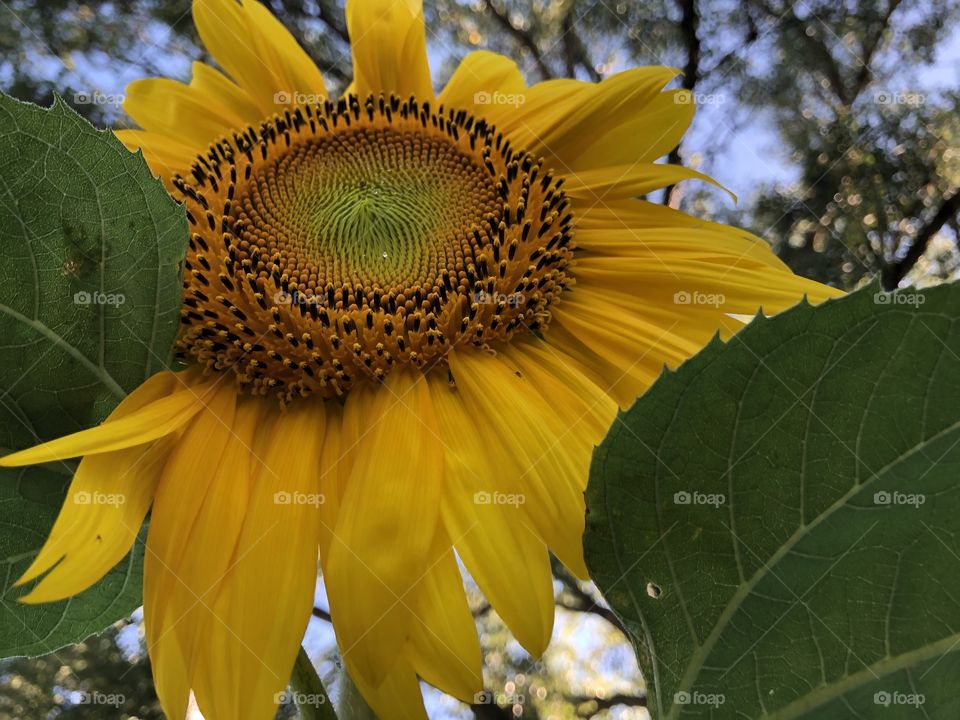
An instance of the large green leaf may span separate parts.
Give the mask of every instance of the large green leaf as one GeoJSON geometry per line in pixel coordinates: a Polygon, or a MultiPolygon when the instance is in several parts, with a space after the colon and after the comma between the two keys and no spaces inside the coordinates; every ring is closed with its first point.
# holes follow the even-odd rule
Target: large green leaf
{"type": "Polygon", "coordinates": [[[593,577],[632,634],[650,692],[649,707],[654,718],[957,718],[960,708],[960,506],[960,287],[945,286],[921,292],[878,293],[875,286],[815,309],[803,305],[772,319],[757,319],[726,345],[717,340],[674,373],[667,373],[617,422],[595,455],[588,492],[587,558],[593,577]]]}
{"type": "MultiPolygon", "coordinates": [[[[49,111],[0,95],[0,241],[5,261],[0,267],[0,449],[20,449],[100,422],[125,394],[167,363],[177,326],[180,291],[180,267],[187,241],[185,215],[152,175],[142,158],[129,153],[112,133],[96,130],[58,100],[49,111]]],[[[15,600],[23,591],[10,588],[42,544],[60,505],[73,467],[64,463],[47,469],[0,470],[0,656],[42,653],[78,640],[124,616],[139,604],[141,558],[134,554],[97,585],[73,600],[38,607],[24,606],[15,600]]]]}

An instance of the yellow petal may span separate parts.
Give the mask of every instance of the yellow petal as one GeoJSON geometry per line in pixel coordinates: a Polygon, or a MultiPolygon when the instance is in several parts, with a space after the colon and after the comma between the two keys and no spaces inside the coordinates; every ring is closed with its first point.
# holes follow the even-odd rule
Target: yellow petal
{"type": "Polygon", "coordinates": [[[444,532],[438,530],[429,566],[415,590],[415,598],[410,604],[416,620],[412,627],[409,654],[418,673],[425,680],[446,693],[468,703],[483,689],[482,658],[476,627],[466,597],[462,577],[449,539],[444,532]]]}
{"type": "MultiPolygon", "coordinates": [[[[601,386],[605,387],[608,395],[623,409],[629,408],[633,403],[661,374],[664,362],[658,357],[649,357],[654,347],[644,346],[641,341],[631,346],[636,353],[635,360],[627,365],[611,361],[603,351],[599,351],[558,322],[552,322],[548,333],[545,337],[550,345],[562,353],[575,359],[599,378],[601,386]]],[[[618,342],[629,342],[618,336],[618,342]]],[[[667,334],[668,330],[664,328],[663,334],[667,334]]]]}
{"type": "Polygon", "coordinates": [[[691,114],[690,106],[674,104],[672,92],[663,93],[662,88],[677,75],[676,69],[661,67],[642,67],[625,71],[597,83],[568,80],[552,80],[537,84],[524,91],[522,103],[515,107],[507,105],[494,107],[487,116],[519,146],[545,157],[548,165],[556,171],[569,173],[628,162],[649,162],[663,154],[647,156],[673,137],[673,126],[688,125],[691,114]],[[673,112],[668,119],[662,113],[667,95],[673,112]],[[605,140],[609,136],[616,136],[616,146],[605,140]],[[617,153],[608,152],[614,146],[617,153]]]}
{"type": "Polygon", "coordinates": [[[315,65],[285,28],[264,8],[253,0],[195,0],[193,6],[194,21],[201,39],[206,47],[239,87],[245,90],[265,118],[294,103],[297,95],[325,96],[325,87],[321,76],[315,65]]]}
{"type": "Polygon", "coordinates": [[[364,699],[374,711],[378,720],[428,720],[424,706],[418,678],[409,660],[401,655],[396,660],[389,673],[381,683],[374,684],[366,680],[349,658],[343,658],[351,677],[362,694],[364,699]]]}
{"type": "Polygon", "coordinates": [[[715,331],[711,318],[723,314],[711,308],[697,316],[685,316],[674,304],[659,306],[654,303],[631,306],[595,286],[588,289],[580,288],[560,305],[554,313],[555,321],[624,369],[643,360],[643,349],[652,347],[654,351],[648,361],[660,366],[666,362],[672,366],[698,351],[715,331]]]}
{"type": "Polygon", "coordinates": [[[445,87],[438,97],[438,102],[447,107],[467,110],[475,115],[486,116],[488,112],[503,104],[521,104],[525,99],[522,94],[526,87],[523,77],[514,61],[496,53],[483,50],[469,53],[460,63],[445,87]]]}
{"type": "Polygon", "coordinates": [[[578,280],[578,290],[572,297],[598,289],[638,298],[650,305],[670,307],[685,315],[700,315],[711,312],[754,314],[761,308],[768,313],[779,312],[798,303],[806,295],[813,303],[842,295],[841,291],[792,273],[785,264],[778,267],[751,259],[748,246],[741,255],[730,253],[723,260],[682,257],[660,256],[670,269],[668,273],[647,257],[587,257],[575,263],[574,273],[578,280]]]}
{"type": "Polygon", "coordinates": [[[317,478],[327,414],[322,400],[290,404],[273,422],[261,420],[257,432],[268,437],[264,453],[254,460],[254,475],[249,502],[231,565],[219,588],[215,602],[211,602],[215,619],[199,653],[207,658],[199,663],[198,672],[208,676],[212,695],[202,701],[210,709],[208,717],[272,719],[276,712],[275,696],[286,688],[312,608],[317,572],[317,547],[323,498],[317,478]]]}
{"type": "Polygon", "coordinates": [[[744,261],[751,266],[763,265],[781,272],[784,265],[764,241],[744,231],[737,233],[735,228],[706,225],[702,228],[637,228],[625,226],[615,229],[593,230],[577,230],[576,240],[581,258],[598,257],[616,257],[645,258],[648,263],[661,267],[666,274],[670,272],[667,260],[696,261],[714,264],[721,274],[726,268],[744,261]]]}
{"type": "Polygon", "coordinates": [[[241,118],[234,117],[228,107],[214,94],[198,92],[186,84],[164,78],[153,78],[134,81],[127,86],[123,108],[143,130],[174,139],[191,147],[195,155],[203,154],[208,146],[217,139],[246,124],[241,118]]]}
{"type": "MultiPolygon", "coordinates": [[[[762,242],[741,230],[705,223],[681,222],[675,227],[632,229],[632,224],[665,225],[683,215],[651,211],[652,219],[626,215],[627,228],[617,228],[586,213],[588,229],[584,231],[584,251],[571,268],[577,284],[552,313],[554,321],[546,336],[549,343],[565,351],[602,378],[610,396],[625,408],[657,378],[664,364],[672,368],[700,350],[718,331],[726,338],[743,325],[730,315],[754,315],[761,307],[768,313],[779,312],[799,302],[805,296],[814,303],[842,295],[840,291],[793,274],[762,242]]],[[[652,208],[640,203],[644,214],[652,208]]]]}
{"type": "Polygon", "coordinates": [[[166,79],[149,79],[134,81],[127,86],[124,109],[144,130],[120,130],[115,133],[132,150],[142,149],[150,168],[167,182],[177,173],[186,175],[198,155],[219,138],[252,124],[256,125],[264,116],[249,94],[218,71],[201,62],[193,62],[193,78],[189,85],[166,79]]]}
{"type": "Polygon", "coordinates": [[[327,401],[324,405],[327,414],[326,427],[319,465],[319,479],[320,491],[324,497],[324,502],[319,509],[320,530],[319,545],[321,564],[326,569],[330,549],[334,542],[334,534],[341,501],[341,493],[339,481],[340,463],[347,453],[343,441],[343,410],[339,403],[327,401]]]}
{"type": "Polygon", "coordinates": [[[224,121],[232,129],[238,129],[248,124],[255,124],[264,118],[251,97],[246,91],[217,70],[202,62],[196,61],[192,64],[192,76],[189,87],[194,90],[197,96],[215,98],[224,111],[224,121]]]}
{"type": "MultiPolygon", "coordinates": [[[[205,386],[191,387],[187,386],[170,394],[158,397],[132,412],[116,417],[112,415],[101,425],[24,450],[0,458],[0,466],[10,467],[49,462],[99,453],[106,453],[147,443],[162,437],[176,430],[188,421],[201,407],[206,391],[205,386]]],[[[148,392],[146,383],[132,394],[137,395],[141,390],[148,392]]]]}
{"type": "Polygon", "coordinates": [[[242,0],[242,6],[246,13],[247,30],[259,56],[270,68],[276,81],[280,85],[277,89],[292,95],[285,100],[274,98],[274,102],[281,107],[314,103],[326,95],[325,82],[317,66],[286,28],[263,4],[254,0],[242,0]],[[298,99],[296,95],[308,95],[309,99],[302,98],[298,99]]]}
{"type": "MultiPolygon", "coordinates": [[[[412,620],[408,607],[415,599],[409,594],[427,568],[434,535],[438,526],[443,466],[434,416],[426,380],[417,370],[397,370],[389,374],[383,385],[377,390],[369,415],[363,419],[366,430],[356,450],[348,483],[343,497],[325,575],[332,616],[341,651],[367,683],[376,685],[383,681],[406,641],[412,620]]],[[[347,397],[347,414],[354,394],[347,397]]]]}
{"type": "Polygon", "coordinates": [[[686,167],[668,164],[635,163],[579,171],[569,174],[562,172],[558,174],[566,178],[564,190],[570,197],[593,204],[638,196],[688,179],[699,179],[722,188],[717,182],[708,176],[686,167]]]}
{"type": "Polygon", "coordinates": [[[98,581],[130,551],[151,502],[165,460],[170,450],[170,438],[165,438],[149,446],[140,446],[112,453],[87,457],[80,464],[50,537],[31,567],[15,584],[20,585],[38,576],[56,564],[52,571],[27,595],[19,599],[30,604],[56,601],[78,594],[98,581]]]}
{"type": "Polygon", "coordinates": [[[681,227],[690,227],[734,230],[729,226],[713,223],[660,204],[642,200],[632,199],[614,201],[600,205],[592,206],[579,213],[577,218],[578,242],[582,231],[597,231],[635,229],[649,229],[653,228],[670,229],[681,227]]]}
{"type": "Polygon", "coordinates": [[[532,85],[523,91],[523,102],[516,105],[495,105],[486,112],[485,117],[503,131],[518,147],[522,147],[534,154],[539,153],[549,158],[548,165],[563,167],[562,163],[549,149],[560,134],[571,129],[568,119],[593,96],[595,85],[571,79],[552,79],[532,85]]]}
{"type": "Polygon", "coordinates": [[[423,101],[432,101],[434,97],[426,48],[424,17],[421,0],[346,0],[346,18],[353,58],[354,81],[352,91],[361,96],[395,93],[404,99],[412,95],[423,101]]]}
{"type": "MultiPolygon", "coordinates": [[[[54,568],[22,601],[33,603],[54,601],[77,594],[97,581],[127,554],[135,539],[152,498],[169,446],[169,441],[163,440],[153,444],[85,458],[80,464],[68,490],[64,504],[45,544],[31,565],[15,585],[21,585],[54,568]]],[[[119,419],[170,393],[178,383],[172,372],[161,372],[147,380],[143,385],[124,399],[111,414],[110,419],[119,419]]]]}
{"type": "Polygon", "coordinates": [[[374,427],[370,419],[376,417],[379,388],[371,383],[358,383],[355,387],[351,388],[342,412],[342,422],[340,444],[340,451],[334,459],[335,468],[326,468],[325,473],[335,472],[338,489],[338,497],[343,498],[349,481],[354,460],[366,450],[370,435],[374,427]]]}
{"type": "Polygon", "coordinates": [[[494,492],[502,493],[501,498],[518,497],[523,493],[521,482],[502,472],[477,429],[476,419],[469,413],[459,390],[452,388],[446,378],[435,373],[430,375],[431,394],[443,440],[446,476],[442,510],[445,526],[462,560],[481,590],[525,649],[535,656],[541,655],[549,642],[553,627],[554,611],[553,580],[546,545],[533,528],[527,525],[515,504],[492,502],[494,492]]]}
{"type": "MultiPolygon", "coordinates": [[[[521,371],[544,400],[548,402],[565,428],[562,441],[578,447],[577,452],[591,456],[594,449],[606,435],[617,414],[617,404],[606,394],[604,386],[573,358],[566,356],[538,338],[533,337],[515,341],[503,349],[502,354],[521,371]]],[[[585,490],[588,478],[585,474],[579,478],[581,490],[585,490]]]]}
{"type": "Polygon", "coordinates": [[[690,92],[677,90],[660,93],[639,112],[622,116],[616,126],[609,127],[603,132],[597,132],[590,136],[589,140],[580,144],[565,157],[569,169],[576,172],[623,163],[625,159],[638,162],[651,162],[665,155],[678,145],[693,119],[695,108],[690,92]]]}
{"type": "Polygon", "coordinates": [[[500,474],[512,483],[522,483],[523,495],[518,511],[569,569],[580,577],[587,577],[582,548],[585,506],[580,487],[587,472],[590,458],[562,441],[565,431],[548,404],[525,379],[521,378],[506,364],[497,358],[477,352],[450,352],[449,361],[457,387],[462,393],[464,403],[483,434],[493,462],[500,470],[500,474]]]}
{"type": "Polygon", "coordinates": [[[169,191],[173,189],[171,179],[177,174],[185,175],[197,157],[197,148],[166,136],[141,130],[116,130],[115,135],[131,152],[142,151],[144,158],[152,172],[163,180],[169,191]]]}
{"type": "MultiPolygon", "coordinates": [[[[258,398],[240,398],[237,403],[236,416],[227,444],[219,463],[214,467],[203,464],[211,480],[186,540],[182,557],[169,559],[167,563],[176,570],[167,592],[170,596],[167,613],[177,619],[176,633],[180,636],[188,658],[191,685],[201,710],[207,717],[218,717],[218,702],[224,699],[222,678],[212,670],[209,653],[215,649],[214,629],[226,622],[215,602],[229,574],[241,562],[237,552],[239,539],[250,505],[251,486],[260,461],[250,452],[260,427],[264,425],[263,414],[278,411],[276,407],[258,398]]],[[[166,498],[161,499],[167,488],[174,485],[165,473],[151,522],[170,511],[166,498]]]]}
{"type": "Polygon", "coordinates": [[[203,506],[215,472],[221,461],[234,462],[224,456],[233,432],[236,403],[236,390],[228,384],[223,384],[188,426],[171,454],[163,473],[155,499],[148,536],[144,567],[144,623],[147,645],[151,660],[155,687],[167,717],[178,718],[184,717],[190,689],[190,667],[196,630],[196,613],[191,613],[197,599],[183,606],[182,582],[179,578],[179,565],[188,552],[190,535],[203,506]]]}

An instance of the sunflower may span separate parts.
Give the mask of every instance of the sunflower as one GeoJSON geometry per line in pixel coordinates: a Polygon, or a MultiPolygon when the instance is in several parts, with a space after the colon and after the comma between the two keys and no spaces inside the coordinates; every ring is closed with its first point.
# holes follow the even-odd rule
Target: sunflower
{"type": "Polygon", "coordinates": [[[581,546],[585,487],[592,450],[617,416],[667,367],[676,367],[717,333],[727,338],[749,313],[781,311],[807,296],[816,303],[837,292],[792,274],[758,237],[637,198],[699,173],[653,162],[677,145],[695,110],[688,92],[664,89],[677,71],[660,67],[630,69],[595,84],[565,78],[527,86],[513,61],[486,51],[467,54],[439,95],[430,80],[422,6],[417,0],[350,0],[346,6],[354,79],[343,96],[328,96],[319,70],[278,21],[254,0],[196,0],[192,11],[200,37],[223,71],[196,62],[190,84],[151,78],[131,84],[124,108],[142,129],[119,132],[185,205],[190,228],[177,355],[186,368],[153,376],[122,402],[102,425],[5,457],[5,467],[82,456],[68,498],[46,544],[18,583],[36,581],[25,602],[47,602],[75,595],[99,579],[128,552],[149,510],[144,577],[144,625],[157,691],[169,718],[183,718],[191,689],[208,719],[272,718],[311,613],[319,557],[339,647],[350,675],[380,718],[424,718],[419,679],[467,702],[482,688],[481,651],[463,587],[458,557],[521,644],[536,657],[549,643],[554,614],[550,551],[579,578],[587,577],[581,546]],[[78,504],[86,492],[120,494],[123,504],[78,504]]]}

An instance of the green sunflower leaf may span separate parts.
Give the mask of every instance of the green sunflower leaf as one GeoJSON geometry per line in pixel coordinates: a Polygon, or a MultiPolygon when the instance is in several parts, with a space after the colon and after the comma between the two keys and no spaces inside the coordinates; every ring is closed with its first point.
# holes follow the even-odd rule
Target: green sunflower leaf
{"type": "Polygon", "coordinates": [[[653,718],[729,718],[812,719],[960,717],[956,680],[960,671],[960,286],[884,294],[875,286],[814,309],[804,304],[773,319],[758,318],[726,345],[717,340],[675,372],[668,372],[629,411],[621,415],[595,454],[588,491],[587,560],[594,579],[631,634],[647,684],[653,718]]]}
{"type": "MultiPolygon", "coordinates": [[[[146,378],[167,365],[178,322],[180,270],[187,238],[185,215],[150,172],[142,158],[127,151],[111,132],[96,130],[59,100],[48,110],[1,95],[0,100],[0,237],[5,261],[0,268],[0,450],[19,449],[93,425],[103,420],[122,398],[146,378]]],[[[41,546],[57,514],[73,469],[68,463],[53,467],[0,470],[0,656],[41,654],[83,638],[128,615],[140,602],[142,556],[135,552],[92,588],[68,601],[33,607],[16,602],[24,590],[11,587],[41,546]]]]}

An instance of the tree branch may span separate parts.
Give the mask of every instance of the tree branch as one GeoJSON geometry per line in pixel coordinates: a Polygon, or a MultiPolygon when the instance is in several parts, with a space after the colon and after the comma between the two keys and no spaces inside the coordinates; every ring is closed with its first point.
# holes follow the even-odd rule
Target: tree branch
{"type": "Polygon", "coordinates": [[[870,66],[888,28],[892,17],[902,0],[890,0],[886,11],[881,20],[880,28],[865,44],[863,48],[863,56],[860,60],[861,66],[853,83],[853,97],[856,98],[861,93],[868,83],[872,73],[870,66]]]}
{"type": "Polygon", "coordinates": [[[537,66],[539,72],[544,80],[551,79],[553,74],[545,62],[537,44],[529,33],[515,26],[505,12],[501,11],[494,5],[493,0],[485,0],[484,5],[487,10],[502,28],[530,52],[537,66]]]}
{"type": "Polygon", "coordinates": [[[952,195],[945,197],[940,207],[930,220],[916,233],[909,249],[901,261],[889,263],[884,269],[882,276],[883,287],[888,290],[894,290],[924,254],[930,242],[945,224],[949,222],[960,213],[960,191],[955,191],[952,195]]]}
{"type": "Polygon", "coordinates": [[[568,701],[578,707],[583,706],[577,713],[582,717],[591,717],[598,713],[618,706],[633,707],[647,707],[647,696],[636,696],[619,693],[609,697],[601,698],[586,696],[568,698],[568,701]]]}
{"type": "Polygon", "coordinates": [[[604,619],[620,631],[625,637],[629,637],[628,633],[620,620],[613,611],[597,603],[590,594],[584,591],[580,586],[578,581],[567,572],[565,568],[554,560],[552,563],[554,575],[563,585],[566,592],[573,596],[574,602],[570,603],[557,602],[557,606],[575,612],[594,614],[604,619]]]}
{"type": "MultiPolygon", "coordinates": [[[[692,91],[696,85],[700,77],[701,42],[698,36],[700,17],[698,0],[677,0],[681,13],[679,29],[683,36],[687,57],[683,70],[683,76],[681,82],[681,87],[692,91]]],[[[671,164],[680,165],[682,161],[679,145],[669,152],[667,162],[671,164]]],[[[672,201],[676,185],[669,185],[664,189],[663,204],[669,206],[672,201]]]]}
{"type": "Polygon", "coordinates": [[[494,703],[474,703],[469,706],[474,715],[475,720],[515,720],[512,711],[505,709],[494,703]]]}
{"type": "MultiPolygon", "coordinates": [[[[322,22],[345,43],[349,43],[349,38],[342,11],[337,9],[335,3],[331,3],[327,0],[319,0],[316,4],[316,12],[311,15],[322,22]]],[[[289,17],[303,16],[307,14],[307,6],[298,0],[273,0],[274,10],[278,4],[289,17]]]]}
{"type": "Polygon", "coordinates": [[[577,66],[583,68],[595,83],[601,80],[602,76],[595,68],[586,48],[575,30],[573,22],[573,14],[577,4],[571,4],[561,20],[561,28],[566,64],[567,75],[573,79],[576,75],[577,66]]]}

